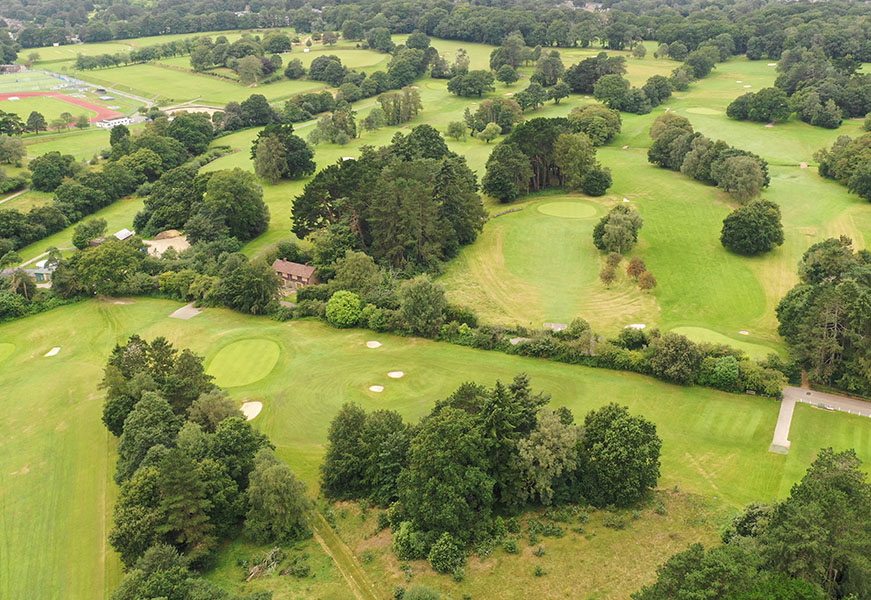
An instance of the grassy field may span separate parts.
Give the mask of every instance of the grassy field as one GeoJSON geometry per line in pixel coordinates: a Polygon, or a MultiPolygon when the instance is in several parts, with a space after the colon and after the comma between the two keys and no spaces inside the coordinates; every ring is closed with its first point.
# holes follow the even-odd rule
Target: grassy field
{"type": "Polygon", "coordinates": [[[33,190],[29,190],[23,194],[0,204],[0,209],[13,209],[26,212],[32,208],[46,205],[51,203],[53,199],[53,194],[33,190]]]}
{"type": "MultiPolygon", "coordinates": [[[[204,356],[208,370],[249,359],[251,341],[279,350],[273,366],[228,389],[234,400],[262,400],[265,409],[254,423],[271,437],[279,454],[314,490],[329,421],[344,401],[356,401],[367,409],[394,408],[413,421],[425,413],[466,379],[488,384],[524,371],[530,374],[534,387],[551,393],[553,405],[567,405],[578,416],[613,399],[656,422],[663,444],[661,486],[716,498],[714,506],[732,510],[751,500],[783,497],[822,446],[855,447],[864,461],[871,461],[871,427],[854,416],[799,409],[789,456],[767,452],[779,408],[774,401],[695,388],[680,388],[631,374],[584,368],[378,334],[382,348],[366,349],[364,342],[376,336],[370,332],[334,330],[315,322],[278,323],[213,308],[186,322],[167,318],[180,304],[139,298],[131,302],[90,301],[0,326],[0,379],[4,417],[0,422],[0,528],[5,532],[0,551],[0,597],[19,598],[26,588],[31,598],[98,598],[119,579],[118,562],[106,545],[107,520],[115,491],[110,479],[115,446],[100,422],[101,394],[97,388],[102,365],[113,345],[135,332],[149,338],[161,335],[204,356]],[[398,369],[407,372],[402,380],[389,380],[386,373],[398,369]],[[375,383],[387,386],[381,395],[367,391],[375,383]],[[53,346],[62,346],[57,357],[42,357],[53,346]]],[[[225,556],[216,577],[239,578],[234,562],[225,556]]],[[[325,576],[324,587],[336,582],[325,576]]]]}
{"type": "Polygon", "coordinates": [[[0,74],[0,94],[13,92],[34,91],[46,91],[56,89],[62,82],[56,77],[39,72],[28,71],[30,72],[12,73],[8,73],[0,74]]]}
{"type": "Polygon", "coordinates": [[[90,119],[98,113],[85,108],[69,103],[57,98],[47,97],[30,97],[17,100],[4,100],[0,99],[0,110],[16,113],[26,120],[27,116],[33,111],[41,113],[50,125],[53,119],[57,119],[62,113],[67,112],[76,117],[81,115],[85,115],[90,119]]]}

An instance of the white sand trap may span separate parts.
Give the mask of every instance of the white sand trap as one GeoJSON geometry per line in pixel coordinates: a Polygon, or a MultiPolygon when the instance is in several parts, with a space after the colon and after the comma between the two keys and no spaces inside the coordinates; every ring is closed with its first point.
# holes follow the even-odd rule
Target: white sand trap
{"type": "Polygon", "coordinates": [[[380,393],[384,391],[384,386],[380,385],[373,385],[368,388],[371,392],[380,393]]]}
{"type": "Polygon", "coordinates": [[[630,200],[629,199],[624,197],[623,200],[623,202],[630,202],[630,200]]]}
{"type": "Polygon", "coordinates": [[[742,87],[746,88],[750,88],[753,86],[751,85],[747,84],[749,85],[745,85],[742,87]]]}
{"type": "Polygon", "coordinates": [[[750,332],[746,330],[740,330],[742,331],[737,332],[742,335],[749,335],[750,332]]]}
{"type": "Polygon", "coordinates": [[[392,372],[388,372],[388,376],[394,379],[398,379],[404,377],[404,372],[402,371],[390,371],[392,372]]]}
{"type": "Polygon", "coordinates": [[[629,147],[630,146],[626,145],[621,148],[624,150],[629,149],[629,147]]]}
{"type": "Polygon", "coordinates": [[[736,83],[743,83],[743,81],[741,80],[737,80],[736,83]]]}
{"type": "Polygon", "coordinates": [[[773,123],[769,123],[764,126],[766,128],[773,128],[774,126],[774,124],[773,123]]]}
{"type": "Polygon", "coordinates": [[[801,162],[800,164],[800,168],[803,169],[809,168],[808,167],[808,163],[804,162],[801,162]]]}
{"type": "Polygon", "coordinates": [[[170,314],[169,317],[183,320],[187,320],[201,313],[202,311],[194,306],[194,303],[189,303],[170,314]]]}
{"type": "Polygon", "coordinates": [[[53,348],[43,356],[48,357],[49,357],[57,355],[60,351],[62,347],[53,347],[53,348]]]}
{"type": "Polygon", "coordinates": [[[366,346],[373,349],[382,346],[381,342],[375,341],[366,341],[366,346]]]}
{"type": "Polygon", "coordinates": [[[646,328],[646,324],[640,323],[635,323],[627,326],[627,328],[639,329],[643,329],[646,328]]]}
{"type": "Polygon", "coordinates": [[[255,418],[262,410],[263,406],[262,402],[256,401],[246,402],[242,404],[241,409],[242,412],[249,421],[255,418]]]}
{"type": "Polygon", "coordinates": [[[767,66],[775,66],[778,64],[776,63],[768,63],[767,66]]]}

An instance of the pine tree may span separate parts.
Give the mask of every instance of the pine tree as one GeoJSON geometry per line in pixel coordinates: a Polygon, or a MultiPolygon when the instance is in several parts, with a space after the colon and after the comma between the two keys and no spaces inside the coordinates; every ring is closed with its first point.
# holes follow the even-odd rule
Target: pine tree
{"type": "Polygon", "coordinates": [[[206,498],[205,485],[194,462],[180,450],[174,448],[161,460],[159,485],[161,495],[160,508],[165,521],[158,527],[158,532],[165,535],[167,539],[188,555],[194,563],[206,557],[214,547],[215,540],[211,533],[213,527],[209,520],[208,511],[211,507],[211,502],[206,498]]]}

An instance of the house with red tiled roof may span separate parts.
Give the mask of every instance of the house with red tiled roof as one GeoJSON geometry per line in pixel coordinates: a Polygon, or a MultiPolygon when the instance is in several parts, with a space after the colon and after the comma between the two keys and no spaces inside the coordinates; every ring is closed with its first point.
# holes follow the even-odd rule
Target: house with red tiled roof
{"type": "Polygon", "coordinates": [[[273,268],[282,280],[283,286],[288,289],[296,289],[308,285],[313,285],[320,282],[316,275],[316,271],[315,267],[288,261],[281,259],[276,259],[272,265],[273,268]]]}

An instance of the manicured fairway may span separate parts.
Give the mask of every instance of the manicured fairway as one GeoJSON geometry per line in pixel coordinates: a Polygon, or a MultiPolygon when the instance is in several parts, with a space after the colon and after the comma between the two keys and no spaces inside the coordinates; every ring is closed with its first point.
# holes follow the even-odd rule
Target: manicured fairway
{"type": "Polygon", "coordinates": [[[113,346],[135,332],[149,339],[162,334],[179,346],[190,347],[212,365],[232,343],[254,339],[271,341],[280,349],[274,368],[261,380],[229,389],[233,399],[264,402],[263,412],[252,423],[270,435],[279,453],[310,486],[315,486],[329,421],[344,401],[356,401],[367,409],[394,408],[413,422],[467,379],[488,384],[525,370],[536,388],[550,392],[554,406],[567,405],[579,419],[590,409],[615,400],[654,421],[664,442],[661,486],[720,498],[723,507],[737,507],[750,500],[783,497],[821,446],[846,440],[839,428],[847,427],[864,461],[871,461],[871,427],[846,415],[796,411],[801,424],[792,437],[794,445],[788,457],[767,452],[778,410],[778,403],[761,398],[671,386],[638,375],[578,367],[360,331],[338,331],[316,322],[279,323],[212,308],[185,322],[167,317],[180,303],[135,298],[130,304],[90,301],[0,326],[0,344],[14,344],[11,354],[0,361],[0,386],[3,418],[0,422],[0,524],[5,540],[0,547],[0,597],[95,599],[119,580],[118,563],[106,545],[107,520],[115,492],[111,477],[115,443],[100,423],[102,395],[97,386],[105,359],[113,346]],[[376,395],[366,389],[375,382],[385,385],[385,392],[376,395]],[[403,370],[406,376],[396,381],[385,376],[390,370],[403,370]],[[364,343],[374,338],[384,345],[369,350],[364,343]],[[42,357],[54,345],[62,348],[55,357],[42,357]]]}
{"type": "MultiPolygon", "coordinates": [[[[763,359],[770,353],[775,353],[779,348],[771,347],[742,340],[735,335],[729,336],[707,329],[696,327],[675,327],[671,331],[681,334],[696,342],[707,342],[715,344],[726,344],[743,351],[752,358],[763,359]]],[[[752,339],[749,334],[743,334],[736,332],[742,338],[747,340],[752,339]]]]}

